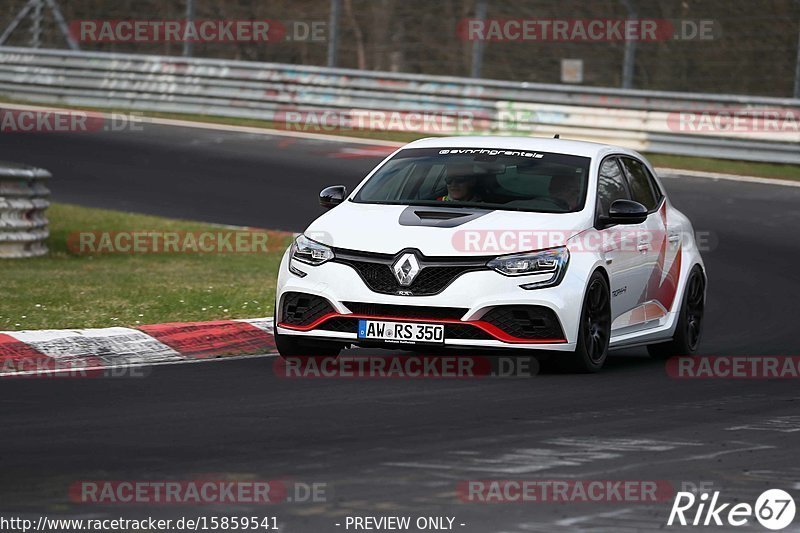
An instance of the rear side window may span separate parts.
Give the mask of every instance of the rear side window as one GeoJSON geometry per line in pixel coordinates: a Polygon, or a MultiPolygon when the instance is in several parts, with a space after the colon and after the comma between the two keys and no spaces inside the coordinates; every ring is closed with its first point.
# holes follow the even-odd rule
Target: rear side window
{"type": "Polygon", "coordinates": [[[616,158],[608,158],[603,163],[600,169],[598,183],[598,213],[602,216],[608,216],[610,207],[613,202],[620,199],[630,199],[628,191],[626,187],[624,177],[616,158]]]}
{"type": "Polygon", "coordinates": [[[660,198],[659,193],[649,172],[643,163],[637,160],[629,158],[621,158],[621,161],[627,173],[631,191],[632,199],[642,204],[649,210],[653,210],[658,205],[660,198]]]}

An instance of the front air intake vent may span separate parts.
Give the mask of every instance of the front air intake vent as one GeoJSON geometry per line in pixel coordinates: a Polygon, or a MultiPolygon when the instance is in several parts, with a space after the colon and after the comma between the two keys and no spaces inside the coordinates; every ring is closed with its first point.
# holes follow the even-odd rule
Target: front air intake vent
{"type": "Polygon", "coordinates": [[[468,214],[443,211],[413,211],[420,219],[443,220],[448,220],[465,217],[469,215],[468,214]]]}
{"type": "Polygon", "coordinates": [[[294,292],[287,292],[283,297],[283,304],[281,316],[281,322],[285,324],[296,326],[305,326],[312,323],[319,318],[334,311],[333,307],[326,299],[316,295],[294,292]]]}
{"type": "Polygon", "coordinates": [[[536,340],[541,339],[563,339],[564,335],[559,320],[552,309],[540,306],[521,305],[523,306],[501,306],[493,308],[484,315],[481,320],[495,326],[515,338],[536,340]]]}

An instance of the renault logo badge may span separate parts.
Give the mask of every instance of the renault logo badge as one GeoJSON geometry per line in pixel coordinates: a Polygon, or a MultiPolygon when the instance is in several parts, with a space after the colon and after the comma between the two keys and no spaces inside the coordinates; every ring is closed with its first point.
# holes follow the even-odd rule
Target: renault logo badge
{"type": "Polygon", "coordinates": [[[420,270],[419,262],[413,253],[406,253],[399,258],[393,265],[392,268],[395,276],[401,286],[408,286],[412,284],[420,270]]]}

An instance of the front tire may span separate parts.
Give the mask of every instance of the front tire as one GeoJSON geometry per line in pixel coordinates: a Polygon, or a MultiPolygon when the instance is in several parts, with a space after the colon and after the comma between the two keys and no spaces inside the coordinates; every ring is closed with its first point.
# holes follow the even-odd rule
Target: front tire
{"type": "Polygon", "coordinates": [[[702,335],[703,318],[705,305],[705,278],[700,267],[696,264],[690,272],[682,302],[675,333],[672,340],[668,342],[648,346],[648,353],[652,358],[662,360],[674,356],[692,355],[696,354],[702,335]]]}
{"type": "Polygon", "coordinates": [[[575,353],[569,354],[558,354],[553,356],[563,370],[579,373],[592,373],[597,372],[603,367],[608,355],[611,325],[610,294],[608,283],[600,271],[595,271],[590,277],[581,312],[578,340],[575,353]]]}

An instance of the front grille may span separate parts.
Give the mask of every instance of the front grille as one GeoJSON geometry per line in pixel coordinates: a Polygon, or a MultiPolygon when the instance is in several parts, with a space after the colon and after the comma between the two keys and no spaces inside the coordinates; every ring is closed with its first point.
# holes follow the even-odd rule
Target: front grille
{"type": "Polygon", "coordinates": [[[469,309],[463,308],[412,306],[355,302],[343,302],[346,307],[354,314],[369,316],[417,319],[461,319],[469,309]]]}
{"type": "Polygon", "coordinates": [[[421,270],[412,284],[408,286],[401,286],[396,279],[390,265],[386,264],[352,261],[347,263],[357,271],[370,289],[375,292],[386,294],[396,294],[400,291],[408,291],[415,296],[432,295],[440,293],[448,285],[463,273],[476,270],[472,267],[427,267],[421,270]]]}
{"type": "Polygon", "coordinates": [[[447,286],[460,276],[468,272],[487,269],[486,263],[490,258],[427,258],[420,253],[409,250],[404,250],[395,255],[365,253],[342,250],[335,250],[335,261],[349,266],[356,270],[367,286],[374,292],[385,294],[401,294],[409,296],[424,296],[437,294],[444,290],[447,286]],[[391,267],[404,253],[415,252],[420,266],[420,270],[413,282],[407,286],[400,285],[391,267]]]}
{"type": "Polygon", "coordinates": [[[281,322],[289,325],[300,326],[305,326],[311,324],[320,317],[335,311],[326,299],[319,296],[295,292],[287,292],[283,297],[283,304],[281,318],[281,322]]]}
{"type": "Polygon", "coordinates": [[[358,319],[345,317],[332,317],[321,324],[317,329],[343,333],[357,333],[358,329],[358,319]]]}
{"type": "Polygon", "coordinates": [[[445,339],[477,340],[494,340],[494,337],[488,333],[477,327],[466,324],[445,324],[445,339]]]}
{"type": "Polygon", "coordinates": [[[482,320],[495,326],[514,337],[522,339],[564,339],[564,334],[556,315],[550,308],[539,306],[501,306],[492,309],[483,316],[482,320]]]}

